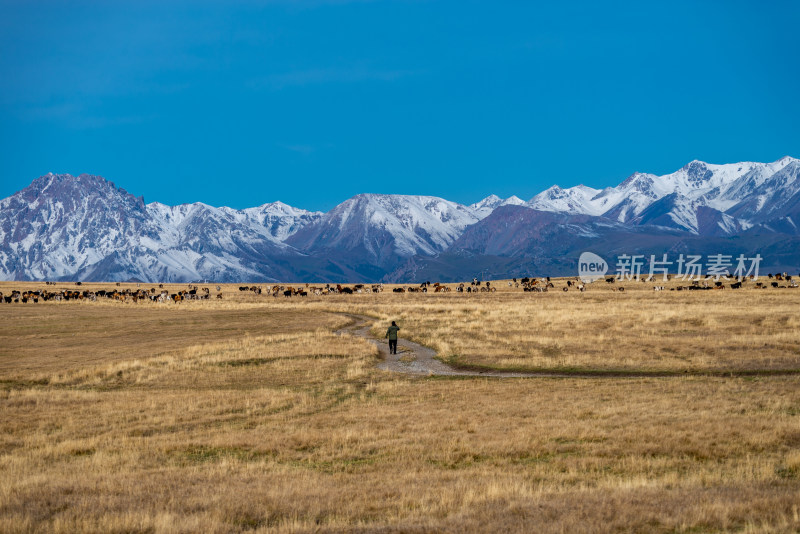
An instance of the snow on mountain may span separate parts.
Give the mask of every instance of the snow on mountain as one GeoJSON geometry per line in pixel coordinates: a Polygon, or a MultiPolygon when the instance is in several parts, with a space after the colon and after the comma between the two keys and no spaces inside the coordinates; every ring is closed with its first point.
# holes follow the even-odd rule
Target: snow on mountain
{"type": "Polygon", "coordinates": [[[756,222],[763,222],[779,212],[782,206],[789,205],[794,195],[800,192],[800,182],[796,180],[798,160],[787,156],[773,163],[744,162],[729,164],[710,164],[695,160],[673,173],[661,176],[636,172],[616,187],[600,191],[581,185],[566,189],[554,186],[535,196],[527,203],[528,207],[545,211],[602,216],[618,222],[638,224],[656,224],[685,230],[697,234],[703,229],[730,233],[751,227],[756,222]],[[720,212],[717,227],[711,228],[698,221],[699,208],[709,208],[720,212]]]}
{"type": "Polygon", "coordinates": [[[542,211],[558,212],[578,214],[599,215],[603,212],[602,207],[602,202],[593,202],[593,198],[597,197],[600,191],[586,186],[580,185],[567,189],[563,189],[555,185],[538,194],[525,204],[530,208],[542,211]]]}
{"type": "MultiPolygon", "coordinates": [[[[720,237],[800,234],[800,160],[788,156],[771,163],[746,162],[720,165],[694,161],[665,176],[635,172],[616,187],[596,189],[581,185],[565,189],[554,185],[526,202],[514,196],[504,199],[493,194],[469,206],[430,196],[359,194],[326,213],[311,212],[275,202],[241,210],[198,203],[169,206],[156,202],[148,204],[99,176],[48,174],[33,181],[29,187],[0,202],[0,279],[37,279],[190,281],[209,279],[222,281],[313,280],[343,281],[347,279],[380,280],[409,257],[434,257],[450,249],[466,230],[502,208],[506,218],[519,215],[521,221],[536,221],[535,232],[546,232],[547,224],[560,224],[567,232],[588,240],[613,230],[616,236],[630,230],[641,243],[655,235],[720,237]],[[566,222],[546,217],[541,212],[580,217],[566,222]],[[541,214],[532,218],[522,208],[532,208],[541,214]],[[593,217],[591,226],[580,222],[582,217],[593,217]]],[[[485,250],[500,251],[517,243],[517,222],[487,235],[500,243],[486,243],[485,250]]],[[[558,254],[558,244],[545,241],[537,255],[558,254]]],[[[498,216],[493,224],[506,220],[498,216]]]]}
{"type": "Polygon", "coordinates": [[[241,211],[249,218],[254,221],[260,226],[266,228],[270,235],[277,240],[282,242],[295,233],[304,226],[318,221],[322,216],[322,212],[312,212],[290,206],[278,201],[251,208],[247,208],[241,211]]]}
{"type": "Polygon", "coordinates": [[[360,194],[344,202],[322,216],[320,220],[303,228],[288,239],[287,243],[308,252],[334,249],[347,252],[350,257],[383,265],[398,257],[407,257],[417,254],[432,255],[442,251],[454,241],[468,225],[478,222],[479,218],[471,208],[436,197],[426,196],[360,194]]]}
{"type": "Polygon", "coordinates": [[[82,266],[98,262],[121,247],[128,245],[130,240],[157,236],[157,229],[149,224],[142,199],[138,199],[100,178],[88,175],[77,176],[48,174],[36,180],[27,188],[0,202],[0,270],[4,279],[26,277],[42,279],[54,277],[66,272],[73,272],[82,266]],[[83,193],[92,190],[92,195],[83,193]]]}
{"type": "Polygon", "coordinates": [[[800,200],[800,160],[789,158],[783,158],[772,167],[761,172],[749,174],[743,177],[725,191],[725,201],[732,206],[725,211],[736,218],[751,220],[758,223],[767,223],[772,219],[776,219],[800,215],[800,209],[797,204],[800,200]]]}
{"type": "Polygon", "coordinates": [[[493,194],[480,201],[469,206],[478,217],[480,219],[482,219],[489,215],[498,207],[508,205],[525,205],[525,201],[515,196],[503,199],[496,195],[493,194]]]}
{"type": "MultiPolygon", "coordinates": [[[[147,204],[101,177],[84,174],[76,177],[51,173],[36,180],[27,188],[0,202],[0,277],[4,279],[54,279],[74,277],[81,279],[187,281],[203,279],[258,280],[285,276],[288,272],[273,264],[271,258],[299,253],[274,236],[270,227],[263,226],[258,217],[231,208],[216,208],[200,203],[172,206],[155,203],[147,204]]],[[[305,215],[299,212],[290,214],[289,221],[276,227],[282,231],[298,224],[294,217],[305,215]]]]}

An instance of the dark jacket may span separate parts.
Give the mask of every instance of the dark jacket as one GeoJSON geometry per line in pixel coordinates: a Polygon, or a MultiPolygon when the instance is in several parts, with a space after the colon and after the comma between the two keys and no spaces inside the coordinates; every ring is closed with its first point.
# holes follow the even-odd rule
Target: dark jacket
{"type": "Polygon", "coordinates": [[[396,340],[398,339],[397,334],[400,329],[398,326],[390,326],[388,329],[385,337],[388,337],[390,341],[391,340],[396,340]]]}

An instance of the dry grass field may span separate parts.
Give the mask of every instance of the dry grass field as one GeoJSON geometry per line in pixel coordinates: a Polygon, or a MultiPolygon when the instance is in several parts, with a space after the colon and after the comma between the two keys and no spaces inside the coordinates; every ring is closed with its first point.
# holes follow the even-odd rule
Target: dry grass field
{"type": "MultiPolygon", "coordinates": [[[[800,390],[798,328],[800,293],[790,289],[652,293],[651,284],[627,284],[623,293],[595,284],[584,293],[556,291],[534,295],[499,284],[497,294],[369,294],[298,298],[258,296],[225,285],[221,301],[169,303],[72,302],[0,305],[0,532],[619,532],[795,532],[800,530],[800,390]],[[502,379],[409,376],[377,370],[377,349],[363,339],[332,333],[348,321],[339,311],[372,316],[379,336],[390,318],[399,321],[402,334],[435,349],[458,365],[576,371],[575,377],[502,379]],[[665,372],[670,376],[624,376],[641,370],[665,372]]],[[[1,283],[0,291],[34,288],[33,284],[1,283]]]]}
{"type": "Polygon", "coordinates": [[[667,373],[736,371],[742,373],[800,371],[800,289],[756,289],[752,284],[745,290],[669,291],[687,282],[659,282],[667,290],[654,292],[652,284],[632,282],[610,285],[598,281],[582,293],[575,290],[564,292],[565,280],[556,280],[548,293],[526,293],[508,287],[504,280],[496,284],[498,292],[488,294],[410,294],[350,299],[333,308],[329,302],[319,302],[319,309],[334,309],[367,314],[380,319],[374,330],[376,336],[388,320],[398,320],[405,336],[436,350],[444,361],[454,365],[489,369],[575,371],[605,373],[667,373]]]}

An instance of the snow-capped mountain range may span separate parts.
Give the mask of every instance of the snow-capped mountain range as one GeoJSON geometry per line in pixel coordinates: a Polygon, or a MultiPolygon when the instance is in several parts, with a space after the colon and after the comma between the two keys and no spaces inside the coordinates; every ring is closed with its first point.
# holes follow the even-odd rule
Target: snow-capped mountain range
{"type": "Polygon", "coordinates": [[[86,175],[48,174],[33,181],[30,186],[0,202],[0,278],[49,280],[236,281],[366,281],[414,278],[406,264],[467,253],[496,257],[517,257],[523,249],[538,257],[570,253],[541,238],[563,230],[573,237],[602,240],[609,235],[636,237],[636,243],[665,239],[733,239],[744,235],[751,236],[800,236],[800,161],[788,156],[772,163],[747,162],[719,165],[693,161],[677,171],[663,176],[635,172],[616,187],[595,189],[581,185],[565,189],[554,185],[526,202],[515,196],[505,199],[492,195],[470,206],[431,196],[360,194],[341,203],[328,213],[312,212],[275,202],[242,210],[199,203],[169,206],[156,202],[148,204],[101,177],[86,175]]]}
{"type": "Polygon", "coordinates": [[[633,174],[616,187],[599,190],[581,185],[567,189],[554,186],[537,195],[527,203],[528,207],[545,211],[602,216],[620,222],[644,223],[660,216],[659,224],[682,229],[695,234],[702,234],[697,209],[705,207],[720,213],[719,230],[729,234],[756,224],[788,217],[787,224],[794,225],[790,215],[782,212],[783,204],[800,190],[798,175],[798,160],[787,156],[773,163],[759,163],[749,162],[715,165],[694,160],[674,173],[662,176],[640,173],[633,174]]]}

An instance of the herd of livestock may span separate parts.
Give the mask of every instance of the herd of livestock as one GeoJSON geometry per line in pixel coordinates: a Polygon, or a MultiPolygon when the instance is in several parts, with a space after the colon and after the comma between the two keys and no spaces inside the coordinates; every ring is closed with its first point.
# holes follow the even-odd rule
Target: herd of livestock
{"type": "MultiPolygon", "coordinates": [[[[0,292],[0,303],[37,303],[41,301],[95,301],[102,299],[125,302],[180,302],[186,300],[210,300],[212,290],[189,283],[187,289],[171,292],[165,289],[163,284],[146,290],[138,283],[136,288],[121,288],[121,283],[116,283],[116,288],[96,290],[67,289],[55,290],[14,290],[6,294],[0,292]]],[[[379,293],[384,291],[384,284],[363,284],[345,285],[337,284],[313,285],[305,284],[294,286],[277,285],[267,286],[240,286],[238,291],[275,297],[298,297],[366,293],[379,293]]],[[[739,289],[749,284],[758,289],[777,288],[798,288],[797,281],[786,273],[768,274],[768,282],[755,282],[753,276],[730,282],[727,287],[723,281],[710,279],[689,281],[689,285],[679,285],[668,289],[672,291],[692,290],[739,289]]],[[[452,291],[460,293],[484,293],[497,291],[497,286],[488,281],[483,282],[473,278],[472,283],[446,284],[426,282],[416,285],[394,287],[391,291],[395,293],[446,293],[452,291]]],[[[527,277],[519,279],[515,278],[507,282],[509,288],[521,289],[526,292],[545,292],[556,287],[550,277],[532,278],[527,277]]],[[[583,292],[587,287],[579,279],[568,280],[561,290],[566,292],[572,289],[583,292]]],[[[217,284],[215,299],[223,299],[222,287],[217,284]]],[[[611,285],[617,282],[617,277],[607,277],[604,282],[611,285]]],[[[665,286],[653,286],[654,291],[665,291],[665,286]]],[[[624,287],[618,286],[615,291],[624,291],[624,287]]],[[[641,279],[642,282],[652,282],[652,279],[641,279]]],[[[56,285],[56,282],[47,282],[46,285],[56,285]]],[[[82,282],[75,282],[76,287],[82,282]]]]}
{"type": "MultiPolygon", "coordinates": [[[[179,302],[185,300],[209,300],[211,291],[207,288],[199,288],[190,284],[188,289],[172,293],[163,289],[163,284],[160,284],[160,289],[153,288],[149,289],[130,289],[91,290],[67,289],[53,291],[43,290],[31,290],[25,291],[13,290],[8,294],[0,293],[0,302],[7,303],[37,303],[41,301],[53,301],[57,302],[74,300],[78,301],[82,300],[93,301],[100,299],[106,299],[119,301],[144,302],[179,302]]],[[[222,299],[222,293],[217,293],[217,298],[222,299]]],[[[81,285],[80,281],[75,285],[81,285]]]]}

